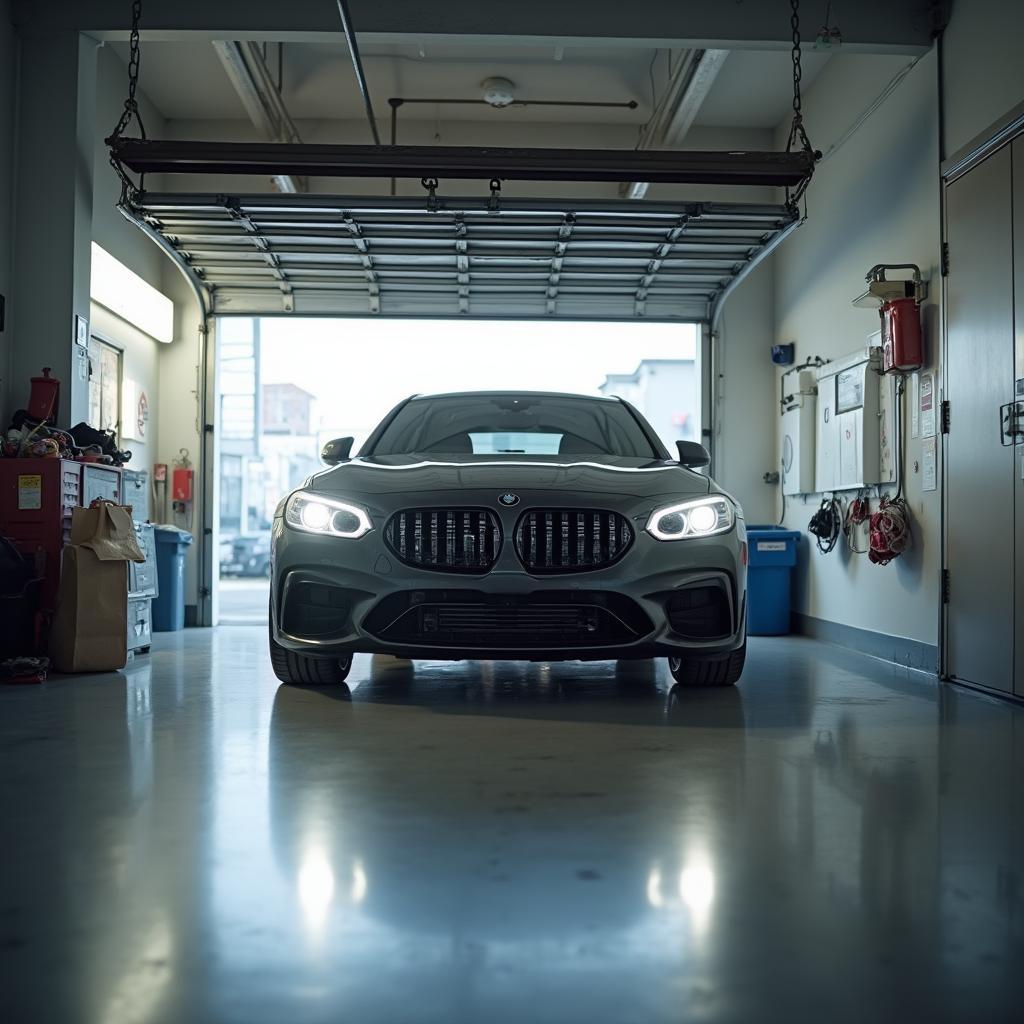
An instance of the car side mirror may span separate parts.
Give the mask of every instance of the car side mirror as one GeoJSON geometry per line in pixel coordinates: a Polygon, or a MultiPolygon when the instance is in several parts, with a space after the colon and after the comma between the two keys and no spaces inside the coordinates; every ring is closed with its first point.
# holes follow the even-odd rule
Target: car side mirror
{"type": "Polygon", "coordinates": [[[354,437],[343,437],[328,441],[323,447],[321,454],[321,458],[324,463],[333,466],[345,461],[349,460],[351,451],[354,441],[354,437]]]}
{"type": "Polygon", "coordinates": [[[692,468],[703,467],[710,465],[710,454],[704,446],[697,442],[679,439],[676,443],[679,455],[679,462],[683,467],[692,468]]]}

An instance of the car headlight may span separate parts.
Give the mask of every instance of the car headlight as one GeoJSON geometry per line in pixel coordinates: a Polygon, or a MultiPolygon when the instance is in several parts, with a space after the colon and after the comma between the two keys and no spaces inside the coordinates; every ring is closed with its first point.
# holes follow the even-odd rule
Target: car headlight
{"type": "Polygon", "coordinates": [[[724,533],[733,528],[736,516],[733,504],[723,495],[690,500],[656,510],[651,514],[646,527],[647,531],[658,540],[668,541],[709,536],[724,533]]]}
{"type": "Polygon", "coordinates": [[[360,538],[372,529],[372,525],[366,511],[357,506],[323,495],[305,491],[297,491],[287,499],[284,516],[286,524],[295,529],[314,534],[352,539],[360,538]]]}

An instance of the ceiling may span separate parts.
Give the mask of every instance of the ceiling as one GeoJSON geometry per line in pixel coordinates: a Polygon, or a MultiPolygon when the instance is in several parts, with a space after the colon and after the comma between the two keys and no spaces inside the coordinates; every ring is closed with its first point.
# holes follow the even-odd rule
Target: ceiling
{"type": "MultiPolygon", "coordinates": [[[[515,83],[517,99],[636,103],[636,108],[514,106],[500,110],[481,105],[408,105],[402,108],[401,119],[524,122],[567,122],[635,126],[639,129],[651,115],[652,101],[663,94],[671,69],[684,52],[630,45],[562,45],[558,43],[492,44],[483,53],[480,44],[441,43],[398,37],[393,43],[365,45],[361,50],[378,118],[387,118],[389,97],[479,99],[484,78],[503,76],[515,83]]],[[[142,47],[141,88],[166,118],[175,120],[246,119],[246,114],[209,40],[144,42],[142,47]]],[[[788,51],[732,50],[702,107],[695,123],[706,126],[774,128],[787,116],[791,102],[791,65],[788,51]]],[[[281,53],[282,95],[294,120],[353,120],[363,118],[363,108],[342,36],[326,42],[284,44],[281,53]]],[[[804,86],[811,85],[829,57],[809,50],[804,57],[804,86]]],[[[267,64],[277,73],[279,44],[268,43],[267,64]]],[[[123,60],[127,58],[127,44],[110,43],[123,60]]]]}
{"type": "MultiPolygon", "coordinates": [[[[789,51],[736,50],[730,52],[719,73],[694,122],[698,125],[724,127],[776,127],[787,117],[792,105],[792,59],[789,51]]],[[[802,86],[805,90],[811,86],[830,58],[830,53],[809,51],[802,54],[802,86]]]]}

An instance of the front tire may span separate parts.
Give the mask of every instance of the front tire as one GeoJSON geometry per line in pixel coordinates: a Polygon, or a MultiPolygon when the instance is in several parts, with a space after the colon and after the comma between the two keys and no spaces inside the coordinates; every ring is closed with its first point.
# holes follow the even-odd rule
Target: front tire
{"type": "Polygon", "coordinates": [[[288,650],[277,643],[271,634],[269,641],[271,663],[276,677],[282,682],[293,685],[322,686],[344,684],[352,666],[352,654],[340,659],[314,658],[298,654],[288,650]]]}
{"type": "Polygon", "coordinates": [[[742,646],[728,655],[713,659],[696,656],[672,657],[668,659],[670,672],[677,683],[685,687],[702,688],[732,686],[739,680],[743,671],[746,653],[746,641],[742,646]]]}

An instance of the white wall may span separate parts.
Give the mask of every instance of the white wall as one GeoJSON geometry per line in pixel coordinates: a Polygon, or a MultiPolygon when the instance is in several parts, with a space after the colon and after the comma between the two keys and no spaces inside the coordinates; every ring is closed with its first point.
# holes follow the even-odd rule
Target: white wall
{"type": "MultiPolygon", "coordinates": [[[[795,342],[798,363],[815,354],[832,360],[865,347],[868,336],[879,328],[876,311],[853,308],[850,301],[865,289],[864,275],[874,263],[918,263],[931,284],[931,296],[925,310],[929,368],[938,366],[939,220],[937,113],[935,53],[925,56],[883,105],[837,153],[818,168],[808,193],[809,218],[775,256],[774,324],[777,342],[795,342]]],[[[913,516],[914,541],[911,551],[887,567],[879,567],[841,547],[825,556],[809,545],[802,556],[795,610],[812,617],[937,645],[940,507],[939,492],[922,493],[921,474],[911,467],[921,456],[921,441],[906,439],[906,494],[913,516]]],[[[906,62],[906,58],[837,56],[829,63],[803,101],[807,127],[813,145],[827,151],[906,62]]],[[[789,500],[784,524],[804,531],[819,498],[789,500]]],[[[776,425],[775,468],[779,462],[780,422],[777,408],[778,380],[773,381],[771,417],[776,425]]]]}
{"type": "Polygon", "coordinates": [[[13,193],[16,79],[18,46],[13,26],[11,22],[12,8],[11,0],[0,0],[0,295],[5,297],[7,304],[7,325],[0,337],[0,411],[8,408],[7,393],[12,339],[11,322],[11,273],[13,254],[13,193]]]}
{"type": "Polygon", "coordinates": [[[1024,101],[1024,62],[1021,58],[1021,45],[1024,38],[1024,3],[1012,0],[955,0],[944,38],[945,157],[951,155],[994,122],[1024,101]]]}

